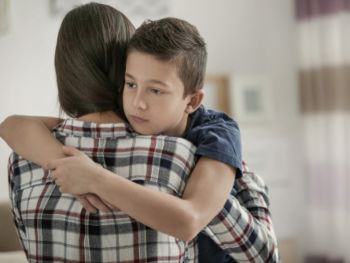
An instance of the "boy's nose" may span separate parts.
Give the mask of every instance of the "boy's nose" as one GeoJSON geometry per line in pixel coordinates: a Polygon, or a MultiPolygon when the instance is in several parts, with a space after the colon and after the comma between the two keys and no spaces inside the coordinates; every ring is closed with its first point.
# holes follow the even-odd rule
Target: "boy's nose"
{"type": "Polygon", "coordinates": [[[142,110],[146,110],[147,109],[147,105],[145,101],[142,97],[143,97],[141,93],[142,92],[138,92],[135,97],[133,101],[133,106],[138,109],[142,110]]]}

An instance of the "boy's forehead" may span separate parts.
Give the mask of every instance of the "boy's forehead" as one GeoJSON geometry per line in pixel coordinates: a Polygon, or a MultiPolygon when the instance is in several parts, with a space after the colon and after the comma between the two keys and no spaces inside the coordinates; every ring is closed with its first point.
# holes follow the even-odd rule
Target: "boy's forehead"
{"type": "MultiPolygon", "coordinates": [[[[148,73],[153,73],[151,74],[160,78],[166,78],[170,76],[177,79],[182,83],[182,81],[178,73],[178,69],[176,63],[172,60],[165,60],[158,57],[156,55],[138,51],[132,51],[128,53],[127,62],[127,75],[132,75],[138,73],[142,73],[146,75],[148,73]]],[[[147,76],[150,77],[152,76],[147,76]]]]}
{"type": "Polygon", "coordinates": [[[127,57],[127,61],[131,59],[136,60],[145,60],[145,59],[155,62],[153,63],[158,63],[163,65],[163,66],[165,65],[170,68],[176,68],[176,64],[171,59],[167,60],[162,58],[161,57],[154,54],[149,53],[136,50],[133,50],[129,52],[127,57]]]}

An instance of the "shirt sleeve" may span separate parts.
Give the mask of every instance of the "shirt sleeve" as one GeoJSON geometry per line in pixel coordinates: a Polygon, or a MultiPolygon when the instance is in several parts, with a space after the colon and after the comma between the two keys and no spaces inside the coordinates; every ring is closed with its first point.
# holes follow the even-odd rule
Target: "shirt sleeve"
{"type": "Polygon", "coordinates": [[[13,153],[10,156],[8,163],[8,176],[9,190],[9,194],[11,205],[11,209],[13,216],[14,221],[16,230],[18,234],[22,247],[27,257],[27,239],[24,225],[21,216],[20,210],[18,209],[18,205],[16,197],[16,187],[17,187],[15,179],[14,181],[14,176],[15,164],[19,157],[17,154],[13,153]]]}
{"type": "Polygon", "coordinates": [[[257,175],[253,173],[245,171],[242,177],[236,180],[236,184],[229,198],[221,211],[204,230],[207,235],[227,254],[237,262],[279,262],[279,255],[276,237],[274,231],[269,208],[269,201],[267,188],[262,179],[257,175]]]}
{"type": "Polygon", "coordinates": [[[208,158],[222,162],[236,169],[236,179],[242,175],[242,164],[241,143],[240,132],[236,122],[231,120],[217,119],[202,124],[196,127],[190,132],[189,139],[191,141],[197,146],[196,155],[199,157],[203,156],[208,158]]]}

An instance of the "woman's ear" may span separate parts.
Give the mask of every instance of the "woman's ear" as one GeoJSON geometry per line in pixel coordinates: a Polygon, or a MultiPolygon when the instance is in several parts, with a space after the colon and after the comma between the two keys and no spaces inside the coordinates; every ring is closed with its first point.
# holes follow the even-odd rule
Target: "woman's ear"
{"type": "Polygon", "coordinates": [[[198,90],[192,94],[188,95],[190,96],[190,100],[188,104],[187,105],[185,112],[189,114],[193,112],[198,109],[198,108],[201,104],[203,100],[204,96],[205,95],[203,90],[198,90]]]}

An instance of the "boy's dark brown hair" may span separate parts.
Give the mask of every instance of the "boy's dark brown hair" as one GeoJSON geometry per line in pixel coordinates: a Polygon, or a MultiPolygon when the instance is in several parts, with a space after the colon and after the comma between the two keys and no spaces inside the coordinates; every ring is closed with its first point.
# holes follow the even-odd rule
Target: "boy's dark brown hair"
{"type": "Polygon", "coordinates": [[[121,91],[124,81],[125,67],[127,46],[134,31],[134,27],[124,14],[109,6],[96,3],[89,3],[73,9],[65,16],[61,25],[58,35],[55,56],[55,65],[58,90],[58,96],[61,108],[66,114],[72,117],[79,117],[86,114],[96,112],[114,111],[119,114],[122,112],[121,95],[121,91]]]}
{"type": "Polygon", "coordinates": [[[128,53],[135,51],[149,54],[162,61],[167,61],[174,64],[176,66],[179,78],[182,80],[185,88],[184,96],[195,92],[203,87],[206,67],[207,54],[205,42],[199,33],[195,26],[183,20],[169,17],[154,21],[146,21],[136,30],[129,44],[128,53]]]}

